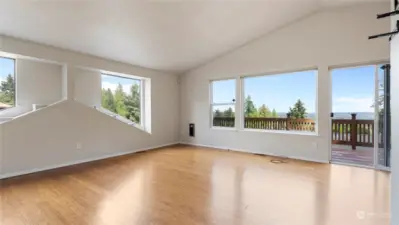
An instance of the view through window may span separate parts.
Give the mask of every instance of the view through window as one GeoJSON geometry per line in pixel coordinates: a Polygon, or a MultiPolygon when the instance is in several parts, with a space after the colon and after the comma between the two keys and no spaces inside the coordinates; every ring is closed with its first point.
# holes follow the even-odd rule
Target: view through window
{"type": "Polygon", "coordinates": [[[101,100],[102,107],[125,118],[130,120],[137,124],[141,124],[142,119],[141,106],[141,92],[142,82],[141,80],[122,77],[102,74],[102,102],[101,100]]]}
{"type": "Polygon", "coordinates": [[[15,60],[10,58],[8,58],[0,57],[0,110],[2,110],[16,106],[15,105],[15,60]]]}
{"type": "MultiPolygon", "coordinates": [[[[348,164],[354,164],[366,166],[374,166],[374,147],[376,143],[375,136],[377,135],[378,139],[378,143],[383,148],[378,150],[378,155],[384,153],[382,129],[377,134],[375,124],[375,119],[379,117],[383,118],[384,99],[383,74],[382,70],[377,71],[379,66],[375,65],[364,65],[360,66],[336,68],[331,70],[332,92],[332,104],[331,135],[331,139],[332,143],[331,148],[331,161],[348,164]],[[378,81],[376,84],[376,72],[378,72],[378,81]]],[[[380,123],[381,129],[385,124],[380,123]]]]}
{"type": "Polygon", "coordinates": [[[212,93],[211,103],[212,117],[212,126],[217,127],[235,127],[235,111],[236,85],[236,81],[233,79],[229,80],[212,81],[211,85],[212,93]]]}
{"type": "Polygon", "coordinates": [[[244,98],[243,102],[244,128],[252,129],[275,130],[298,131],[304,131],[315,132],[316,128],[316,82],[317,70],[307,71],[261,76],[243,78],[244,98]]]}

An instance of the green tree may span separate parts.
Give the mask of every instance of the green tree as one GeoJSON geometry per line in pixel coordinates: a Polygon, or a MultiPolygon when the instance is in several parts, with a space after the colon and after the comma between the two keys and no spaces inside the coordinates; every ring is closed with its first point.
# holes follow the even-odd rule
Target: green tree
{"type": "Polygon", "coordinates": [[[223,117],[234,117],[234,113],[231,107],[228,108],[228,109],[224,111],[223,115],[225,116],[223,117]]]}
{"type": "Polygon", "coordinates": [[[140,107],[140,92],[139,85],[137,84],[133,84],[130,89],[130,94],[125,97],[125,101],[124,101],[127,112],[125,116],[128,119],[132,120],[133,122],[140,123],[140,116],[141,112],[140,107]]]}
{"type": "Polygon", "coordinates": [[[216,109],[214,113],[214,117],[222,117],[223,114],[222,113],[219,109],[216,109]]]}
{"type": "Polygon", "coordinates": [[[0,87],[0,102],[10,105],[14,106],[15,100],[15,86],[14,77],[10,74],[9,74],[6,79],[6,80],[1,82],[0,87]]]}
{"type": "Polygon", "coordinates": [[[126,94],[124,93],[122,85],[119,83],[115,91],[114,99],[115,103],[115,107],[116,113],[120,115],[121,116],[126,117],[127,111],[125,104],[126,94]]]}
{"type": "Polygon", "coordinates": [[[268,107],[264,104],[263,105],[259,107],[258,112],[258,116],[261,117],[270,117],[271,115],[271,113],[268,107]]]}
{"type": "Polygon", "coordinates": [[[249,95],[245,98],[244,107],[244,113],[245,117],[257,117],[258,115],[257,110],[252,100],[250,95],[249,95]]]}
{"type": "Polygon", "coordinates": [[[272,117],[274,118],[278,118],[278,115],[275,109],[273,109],[272,112],[272,117]]]}
{"type": "Polygon", "coordinates": [[[306,109],[304,104],[299,98],[295,104],[294,104],[293,108],[290,107],[289,113],[291,118],[297,118],[295,119],[305,118],[307,113],[306,114],[306,109]]]}
{"type": "Polygon", "coordinates": [[[102,107],[107,109],[111,111],[116,113],[116,106],[113,94],[110,88],[106,89],[108,90],[102,89],[102,107]]]}

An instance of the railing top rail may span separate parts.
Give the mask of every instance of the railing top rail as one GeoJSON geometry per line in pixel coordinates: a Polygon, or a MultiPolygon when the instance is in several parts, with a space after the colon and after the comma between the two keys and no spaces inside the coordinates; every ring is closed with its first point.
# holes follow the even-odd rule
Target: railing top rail
{"type": "Polygon", "coordinates": [[[288,118],[276,118],[260,117],[245,117],[246,120],[268,120],[272,121],[274,120],[276,121],[285,120],[288,118]]]}
{"type": "Polygon", "coordinates": [[[303,122],[301,123],[305,122],[309,122],[310,123],[315,121],[312,119],[290,119],[290,123],[291,121],[294,122],[303,122]]]}
{"type": "Polygon", "coordinates": [[[374,124],[374,120],[356,120],[357,124],[374,124]]]}
{"type": "MultiPolygon", "coordinates": [[[[351,119],[332,119],[332,122],[335,123],[344,123],[351,124],[353,120],[351,119]]],[[[361,120],[357,119],[355,120],[357,124],[374,124],[374,120],[361,120]]]]}

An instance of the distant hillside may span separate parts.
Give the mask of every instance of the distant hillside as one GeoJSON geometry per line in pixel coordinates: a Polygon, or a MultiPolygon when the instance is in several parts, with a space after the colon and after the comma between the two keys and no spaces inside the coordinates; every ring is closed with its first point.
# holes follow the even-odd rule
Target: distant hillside
{"type": "MultiPolygon", "coordinates": [[[[359,119],[370,120],[374,119],[374,113],[370,112],[356,112],[356,118],[359,119]]],[[[338,112],[340,113],[334,113],[334,118],[337,119],[351,119],[351,113],[347,112],[349,113],[338,112]]],[[[308,113],[307,116],[307,118],[316,120],[316,114],[314,113],[308,113]]],[[[279,118],[285,118],[287,117],[287,113],[279,112],[277,114],[279,118]]]]}

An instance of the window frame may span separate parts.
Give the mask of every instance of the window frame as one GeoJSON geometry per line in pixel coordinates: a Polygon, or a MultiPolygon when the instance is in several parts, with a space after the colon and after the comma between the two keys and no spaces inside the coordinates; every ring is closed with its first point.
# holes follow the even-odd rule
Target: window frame
{"type": "Polygon", "coordinates": [[[12,107],[1,110],[0,111],[0,112],[4,112],[13,108],[17,107],[17,59],[9,56],[4,56],[0,54],[0,58],[12,60],[14,62],[13,64],[14,66],[13,71],[14,85],[13,83],[14,91],[14,100],[13,105],[12,107]]]}
{"type": "Polygon", "coordinates": [[[319,126],[318,119],[319,115],[318,114],[318,93],[319,67],[310,67],[306,68],[294,70],[278,71],[274,71],[266,73],[262,73],[250,75],[244,75],[240,76],[240,80],[239,85],[241,102],[240,100],[240,118],[239,116],[240,130],[242,131],[259,132],[277,134],[289,134],[302,135],[317,136],[319,135],[318,130],[318,124],[319,126]],[[306,71],[312,72],[311,71],[315,72],[315,88],[314,92],[315,96],[315,100],[314,104],[315,108],[315,129],[313,132],[293,130],[277,130],[261,129],[245,128],[245,115],[244,111],[245,97],[245,78],[265,77],[270,76],[277,76],[287,74],[302,72],[308,72],[306,71]]]}
{"type": "Polygon", "coordinates": [[[237,78],[233,77],[229,77],[227,78],[217,79],[213,79],[209,81],[209,97],[210,95],[209,102],[209,114],[210,116],[209,125],[211,129],[232,130],[237,130],[238,126],[237,125],[237,114],[236,116],[237,108],[237,78]],[[213,94],[214,92],[213,87],[213,83],[219,81],[234,81],[234,102],[228,102],[214,103],[213,100],[213,94]],[[234,109],[235,117],[234,125],[233,127],[213,126],[213,108],[216,106],[230,106],[234,109]]]}
{"type": "MultiPolygon", "coordinates": [[[[145,101],[144,97],[145,85],[145,78],[142,78],[135,76],[118,74],[110,72],[101,71],[100,73],[101,77],[101,88],[100,92],[102,89],[103,75],[108,76],[120,78],[124,79],[128,79],[132,80],[137,81],[139,82],[140,100],[140,122],[138,123],[135,122],[130,120],[133,124],[133,126],[139,127],[141,129],[145,130],[145,101]]],[[[120,117],[124,117],[116,113],[112,112],[120,117]]],[[[101,96],[101,103],[102,101],[102,94],[101,96]]]]}

